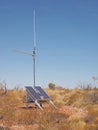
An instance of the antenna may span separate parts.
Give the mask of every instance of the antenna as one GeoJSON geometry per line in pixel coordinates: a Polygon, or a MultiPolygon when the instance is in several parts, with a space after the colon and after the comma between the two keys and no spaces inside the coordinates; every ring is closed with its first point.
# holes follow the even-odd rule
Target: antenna
{"type": "Polygon", "coordinates": [[[32,42],[34,42],[33,45],[34,43],[33,54],[22,51],[18,50],[14,50],[15,52],[28,55],[33,57],[33,86],[35,89],[35,68],[36,54],[36,35],[35,22],[35,9],[34,11],[34,15],[33,20],[34,18],[33,25],[34,23],[33,29],[34,27],[34,33],[33,31],[34,35],[33,33],[34,37],[34,41],[32,42]]]}
{"type": "Polygon", "coordinates": [[[34,11],[34,43],[33,56],[33,79],[34,77],[33,81],[34,79],[34,85],[33,83],[35,89],[35,66],[36,54],[36,36],[35,23],[35,9],[34,11]]]}
{"type": "Polygon", "coordinates": [[[34,11],[34,48],[36,51],[36,35],[35,22],[36,22],[35,19],[35,9],[34,11]]]}

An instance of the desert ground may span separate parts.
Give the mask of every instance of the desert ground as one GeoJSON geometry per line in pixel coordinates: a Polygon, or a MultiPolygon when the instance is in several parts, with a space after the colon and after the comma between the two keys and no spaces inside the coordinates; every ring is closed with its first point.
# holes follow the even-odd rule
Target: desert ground
{"type": "Polygon", "coordinates": [[[79,89],[80,88],[68,90],[64,88],[60,90],[51,90],[47,88],[47,89],[44,90],[46,91],[57,108],[55,109],[51,107],[48,103],[44,103],[43,106],[44,111],[40,111],[37,107],[30,103],[28,109],[26,109],[25,99],[26,95],[26,93],[24,89],[17,89],[7,90],[4,94],[1,88],[0,93],[0,130],[98,130],[98,89],[96,88],[89,88],[83,89],[85,88],[79,89]]]}

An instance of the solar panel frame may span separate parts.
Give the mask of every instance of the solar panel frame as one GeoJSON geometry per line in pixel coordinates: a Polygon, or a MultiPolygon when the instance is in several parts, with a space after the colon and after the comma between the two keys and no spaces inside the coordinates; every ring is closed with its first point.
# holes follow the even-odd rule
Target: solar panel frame
{"type": "Polygon", "coordinates": [[[26,106],[28,109],[28,103],[33,103],[37,105],[40,109],[40,110],[44,110],[43,109],[41,105],[43,101],[47,101],[49,104],[55,108],[57,108],[55,106],[48,95],[40,86],[36,86],[34,90],[31,86],[27,86],[25,87],[26,89],[26,104],[27,102],[26,106]]]}
{"type": "Polygon", "coordinates": [[[38,95],[32,87],[28,86],[26,86],[26,90],[29,96],[29,97],[33,98],[34,102],[36,100],[41,100],[40,96],[38,95]]]}
{"type": "Polygon", "coordinates": [[[46,99],[50,100],[50,98],[46,92],[39,86],[36,86],[35,88],[41,95],[42,97],[43,95],[44,99],[46,99]]]}
{"type": "Polygon", "coordinates": [[[44,110],[43,109],[40,102],[41,102],[41,99],[38,93],[36,93],[36,92],[31,86],[27,86],[25,87],[26,89],[26,106],[28,109],[28,103],[33,103],[37,105],[40,110],[44,110]]]}
{"type": "Polygon", "coordinates": [[[34,102],[34,98],[33,100],[30,95],[27,93],[26,96],[26,101],[27,103],[34,102]]]}

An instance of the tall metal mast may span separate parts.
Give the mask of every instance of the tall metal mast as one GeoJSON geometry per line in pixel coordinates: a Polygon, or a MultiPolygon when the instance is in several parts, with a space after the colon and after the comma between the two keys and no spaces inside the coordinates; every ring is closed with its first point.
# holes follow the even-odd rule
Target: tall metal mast
{"type": "Polygon", "coordinates": [[[34,33],[33,31],[34,35],[34,43],[33,56],[32,54],[33,58],[33,80],[34,84],[33,85],[35,89],[35,67],[36,55],[36,35],[35,22],[35,9],[34,11],[34,33]]]}
{"type": "Polygon", "coordinates": [[[34,27],[33,25],[34,31],[33,33],[34,35],[33,39],[34,37],[33,43],[34,41],[33,45],[34,43],[33,54],[22,51],[16,50],[13,51],[20,53],[32,56],[33,58],[33,86],[35,89],[35,68],[36,54],[36,35],[35,22],[35,9],[34,11],[34,15],[33,13],[34,17],[33,16],[34,20],[33,23],[34,27]]]}

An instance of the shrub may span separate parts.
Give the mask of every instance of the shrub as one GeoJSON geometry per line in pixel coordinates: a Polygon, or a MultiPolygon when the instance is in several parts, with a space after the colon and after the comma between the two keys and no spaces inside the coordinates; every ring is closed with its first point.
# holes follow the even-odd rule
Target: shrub
{"type": "Polygon", "coordinates": [[[68,122],[70,130],[86,130],[86,124],[82,118],[80,116],[76,115],[73,115],[69,117],[68,122]]]}
{"type": "Polygon", "coordinates": [[[54,90],[55,88],[55,84],[53,83],[49,83],[48,85],[50,89],[54,90]]]}

